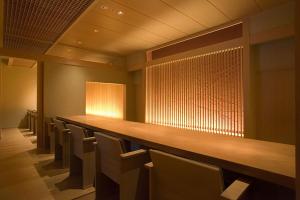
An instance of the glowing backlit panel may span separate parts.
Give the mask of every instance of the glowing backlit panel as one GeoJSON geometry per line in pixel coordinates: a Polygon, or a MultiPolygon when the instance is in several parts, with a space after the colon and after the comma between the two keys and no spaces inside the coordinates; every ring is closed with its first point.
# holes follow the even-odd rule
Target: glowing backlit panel
{"type": "Polygon", "coordinates": [[[147,66],[146,71],[146,122],[150,123],[209,132],[243,137],[243,107],[242,84],[242,47],[239,47],[210,53],[162,63],[153,65],[147,66]]]}
{"type": "Polygon", "coordinates": [[[125,96],[126,88],[124,84],[107,83],[93,82],[86,82],[86,114],[90,114],[108,117],[124,119],[125,113],[125,96]]]}

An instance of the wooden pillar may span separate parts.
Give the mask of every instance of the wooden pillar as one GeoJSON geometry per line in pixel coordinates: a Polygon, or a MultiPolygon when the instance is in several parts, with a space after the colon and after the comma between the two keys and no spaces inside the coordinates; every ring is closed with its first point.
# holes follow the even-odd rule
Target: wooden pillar
{"type": "Polygon", "coordinates": [[[37,116],[37,147],[38,151],[42,151],[45,150],[46,146],[45,142],[44,119],[44,62],[38,62],[37,67],[37,116]]]}
{"type": "Polygon", "coordinates": [[[3,63],[1,58],[0,61],[0,141],[1,139],[2,133],[3,123],[2,125],[3,119],[3,63]]]}
{"type": "MultiPolygon", "coordinates": [[[[2,72],[3,68],[2,63],[2,59],[0,59],[0,138],[1,140],[2,128],[2,120],[3,122],[2,118],[3,116],[2,100],[3,96],[2,95],[3,90],[2,87],[2,72]]],[[[0,48],[3,48],[3,24],[4,26],[3,22],[4,18],[3,17],[4,14],[3,9],[3,1],[1,0],[0,3],[0,48]]]]}
{"type": "Polygon", "coordinates": [[[3,48],[3,34],[4,36],[3,32],[4,30],[3,31],[4,27],[3,29],[4,25],[4,19],[3,15],[4,16],[3,1],[1,0],[0,3],[0,48],[3,48]]]}
{"type": "Polygon", "coordinates": [[[300,2],[296,1],[295,11],[296,17],[295,29],[296,31],[296,53],[295,60],[296,58],[295,76],[296,86],[295,85],[296,92],[295,90],[296,98],[296,148],[296,192],[297,200],[300,200],[300,25],[299,27],[300,21],[300,2]]]}
{"type": "Polygon", "coordinates": [[[254,76],[255,72],[253,67],[251,67],[251,60],[250,62],[251,55],[249,37],[249,21],[250,20],[246,19],[243,22],[243,92],[244,114],[244,134],[246,138],[251,138],[255,139],[256,135],[255,114],[255,110],[254,83],[255,85],[254,76]]]}

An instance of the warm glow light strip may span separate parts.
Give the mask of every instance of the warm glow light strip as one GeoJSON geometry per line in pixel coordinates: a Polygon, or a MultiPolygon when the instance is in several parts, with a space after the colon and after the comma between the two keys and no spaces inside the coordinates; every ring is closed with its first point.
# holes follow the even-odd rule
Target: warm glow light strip
{"type": "Polygon", "coordinates": [[[124,119],[125,113],[125,93],[126,89],[124,84],[107,83],[93,82],[86,82],[86,114],[90,114],[102,116],[109,117],[124,119]]]}
{"type": "Polygon", "coordinates": [[[243,137],[244,135],[243,119],[242,74],[242,63],[243,47],[238,47],[210,53],[166,62],[147,66],[146,71],[146,122],[150,123],[189,129],[220,134],[243,137]]]}

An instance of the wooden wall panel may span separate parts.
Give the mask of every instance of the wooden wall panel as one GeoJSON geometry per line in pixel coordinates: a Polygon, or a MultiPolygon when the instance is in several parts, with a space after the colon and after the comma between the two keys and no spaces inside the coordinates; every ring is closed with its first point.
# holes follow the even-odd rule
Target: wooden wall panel
{"type": "Polygon", "coordinates": [[[243,137],[244,131],[243,122],[244,124],[242,81],[242,63],[243,47],[238,47],[201,55],[189,57],[147,66],[146,71],[146,122],[150,123],[202,131],[243,137]]]}
{"type": "Polygon", "coordinates": [[[93,82],[86,82],[86,114],[90,114],[124,119],[126,115],[125,112],[125,99],[126,95],[125,94],[126,88],[124,84],[107,83],[93,82]]]}

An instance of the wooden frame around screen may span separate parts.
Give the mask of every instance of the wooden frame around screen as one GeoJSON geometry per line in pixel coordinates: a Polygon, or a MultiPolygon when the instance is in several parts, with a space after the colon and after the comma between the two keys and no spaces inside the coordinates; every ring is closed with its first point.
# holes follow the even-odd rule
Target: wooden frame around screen
{"type": "MultiPolygon", "coordinates": [[[[255,109],[254,96],[252,90],[254,82],[253,81],[254,71],[250,67],[250,54],[249,23],[249,19],[243,19],[238,21],[237,21],[214,28],[207,31],[203,34],[209,34],[209,33],[238,23],[242,23],[243,32],[242,37],[219,43],[192,50],[176,54],[153,60],[151,52],[156,49],[161,48],[159,47],[150,49],[146,52],[147,62],[146,67],[150,65],[158,64],[160,63],[178,59],[216,51],[241,46],[243,47],[243,67],[242,76],[243,94],[244,116],[244,136],[248,138],[255,138],[256,134],[255,125],[255,119],[254,121],[255,112],[254,107],[255,109]]],[[[172,43],[160,46],[172,45],[172,43]]],[[[146,106],[145,108],[145,120],[146,118],[146,106]]],[[[146,83],[145,85],[145,95],[146,93],[146,83]]],[[[177,41],[173,43],[180,42],[177,41]]],[[[146,71],[145,69],[142,70],[146,71]]]]}

